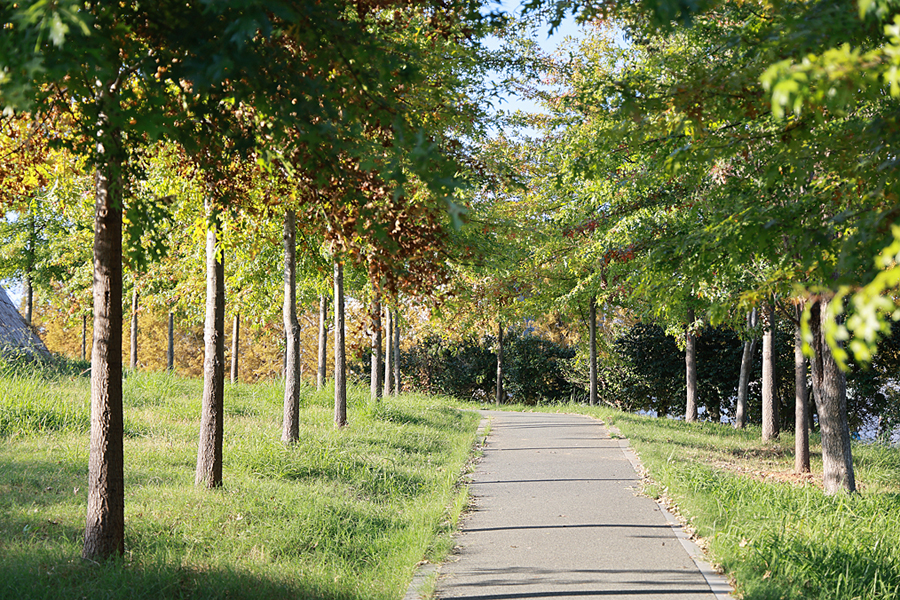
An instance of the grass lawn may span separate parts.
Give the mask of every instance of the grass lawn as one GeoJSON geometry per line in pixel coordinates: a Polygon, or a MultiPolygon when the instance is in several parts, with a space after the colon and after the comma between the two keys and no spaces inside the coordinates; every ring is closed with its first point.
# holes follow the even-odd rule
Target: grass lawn
{"type": "Polygon", "coordinates": [[[202,382],[167,374],[132,373],[125,381],[126,556],[99,566],[80,559],[86,504],[90,381],[82,376],[7,373],[0,378],[0,597],[21,599],[126,598],[300,598],[397,600],[405,590],[417,562],[428,557],[441,558],[452,543],[449,533],[466,502],[465,491],[458,484],[474,443],[479,415],[454,408],[449,400],[411,394],[370,406],[366,389],[352,387],[348,395],[350,426],[337,432],[332,425],[333,394],[305,389],[302,396],[300,443],[286,448],[280,441],[283,389],[279,384],[226,385],[224,486],[214,492],[194,487],[202,382]]]}
{"type": "Polygon", "coordinates": [[[652,480],[646,493],[674,502],[683,517],[689,521],[715,561],[736,581],[739,596],[747,600],[792,599],[851,600],[900,600],[900,449],[871,444],[856,444],[853,449],[859,493],[854,495],[825,496],[821,488],[821,457],[817,436],[812,436],[812,477],[792,474],[794,438],[789,432],[770,444],[762,442],[758,426],[738,431],[727,425],[708,423],[694,424],[622,413],[611,409],[567,405],[539,410],[588,413],[618,427],[639,455],[652,480]]]}

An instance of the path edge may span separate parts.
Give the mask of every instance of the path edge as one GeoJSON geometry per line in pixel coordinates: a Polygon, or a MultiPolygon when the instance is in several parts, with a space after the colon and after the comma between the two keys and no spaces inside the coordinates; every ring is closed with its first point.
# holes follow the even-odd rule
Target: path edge
{"type": "MultiPolygon", "coordinates": [[[[446,557],[441,563],[422,562],[415,568],[412,579],[402,600],[422,600],[430,595],[422,596],[422,590],[427,587],[431,579],[439,576],[442,565],[446,561],[446,557]]],[[[477,428],[473,445],[471,452],[473,457],[469,460],[477,460],[477,454],[485,445],[491,419],[481,411],[475,411],[481,413],[481,419],[477,428]]],[[[466,473],[460,473],[460,479],[464,478],[466,473]]],[[[458,530],[454,535],[458,534],[458,530]]]]}
{"type": "MultiPolygon", "coordinates": [[[[657,505],[683,547],[703,576],[717,600],[736,600],[736,597],[732,595],[733,589],[728,579],[713,568],[711,564],[705,560],[704,552],[697,544],[692,541],[679,520],[665,505],[656,500],[657,505]]],[[[623,453],[639,476],[647,471],[627,439],[617,427],[609,424],[604,420],[602,422],[611,439],[615,439],[623,453]]],[[[404,600],[416,600],[408,598],[404,600]]]]}

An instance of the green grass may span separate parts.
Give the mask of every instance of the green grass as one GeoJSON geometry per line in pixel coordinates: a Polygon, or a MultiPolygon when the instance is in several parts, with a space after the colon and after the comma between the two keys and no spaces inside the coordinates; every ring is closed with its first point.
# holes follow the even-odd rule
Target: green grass
{"type": "Polygon", "coordinates": [[[350,388],[348,427],[338,432],[332,426],[332,391],[303,390],[300,442],[288,448],[279,442],[283,389],[279,384],[226,385],[224,486],[215,492],[193,487],[202,382],[165,374],[132,373],[125,379],[126,553],[122,559],[97,566],[79,559],[85,515],[90,383],[85,377],[20,371],[0,375],[0,598],[255,598],[396,599],[403,594],[418,560],[442,558],[466,496],[459,482],[474,442],[478,416],[452,408],[449,400],[410,394],[369,406],[367,390],[350,388]]]}
{"type": "Polygon", "coordinates": [[[664,495],[675,501],[682,516],[688,519],[708,545],[711,556],[736,582],[739,595],[746,600],[791,599],[852,600],[857,599],[900,600],[900,449],[876,445],[856,444],[853,448],[859,494],[827,496],[821,491],[821,457],[816,435],[812,440],[813,478],[793,477],[793,436],[785,433],[775,442],[763,443],[759,427],[738,431],[729,426],[709,423],[688,425],[680,421],[637,416],[606,409],[567,405],[543,409],[591,414],[617,426],[630,441],[655,482],[647,491],[654,496],[664,495]]]}

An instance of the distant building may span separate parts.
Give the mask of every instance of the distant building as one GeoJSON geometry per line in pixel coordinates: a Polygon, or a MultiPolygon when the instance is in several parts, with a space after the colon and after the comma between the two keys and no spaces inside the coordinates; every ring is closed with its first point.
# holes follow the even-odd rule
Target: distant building
{"type": "Polygon", "coordinates": [[[50,357],[50,352],[37,335],[26,323],[10,299],[6,290],[0,285],[0,353],[7,354],[19,354],[23,353],[43,357],[50,357]]]}

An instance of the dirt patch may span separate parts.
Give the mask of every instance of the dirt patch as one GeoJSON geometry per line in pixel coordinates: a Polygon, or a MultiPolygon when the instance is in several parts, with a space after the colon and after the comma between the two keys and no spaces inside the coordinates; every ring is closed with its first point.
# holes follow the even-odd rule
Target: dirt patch
{"type": "Polygon", "coordinates": [[[759,469],[724,461],[716,461],[710,464],[716,469],[726,471],[767,483],[776,482],[787,483],[800,486],[812,485],[822,489],[823,481],[821,474],[803,473],[799,474],[792,471],[774,470],[759,469]]]}

